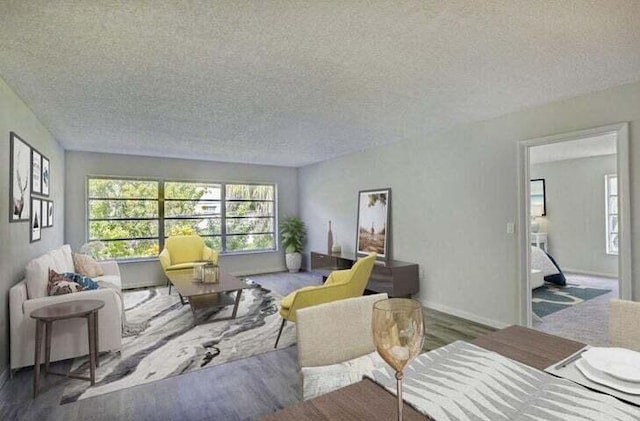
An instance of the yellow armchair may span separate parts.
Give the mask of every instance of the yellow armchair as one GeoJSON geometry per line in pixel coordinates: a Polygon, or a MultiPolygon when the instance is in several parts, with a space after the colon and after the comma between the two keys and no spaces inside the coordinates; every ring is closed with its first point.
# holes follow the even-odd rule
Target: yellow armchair
{"type": "MultiPolygon", "coordinates": [[[[165,274],[170,271],[191,270],[197,262],[209,261],[217,264],[218,260],[218,252],[212,249],[206,245],[202,237],[195,235],[183,235],[181,236],[173,236],[166,239],[165,243],[165,247],[159,255],[159,260],[165,274]]],[[[171,284],[168,281],[169,289],[171,284]]]]}
{"type": "Polygon", "coordinates": [[[274,348],[276,349],[283,329],[287,321],[296,322],[296,310],[307,307],[348,298],[356,297],[362,295],[369,279],[376,257],[376,253],[372,253],[366,257],[358,260],[351,269],[334,271],[329,276],[323,285],[317,286],[310,286],[302,288],[293,292],[284,298],[280,304],[280,314],[283,319],[274,348]]]}

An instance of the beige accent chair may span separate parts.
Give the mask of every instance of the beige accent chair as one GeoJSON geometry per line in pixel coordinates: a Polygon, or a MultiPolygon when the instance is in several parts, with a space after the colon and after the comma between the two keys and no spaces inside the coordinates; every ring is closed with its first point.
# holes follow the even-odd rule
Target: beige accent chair
{"type": "Polygon", "coordinates": [[[304,287],[293,292],[282,299],[280,303],[280,313],[282,321],[274,348],[277,348],[280,337],[284,327],[287,321],[296,322],[296,311],[300,309],[320,304],[348,298],[357,297],[362,295],[369,280],[376,258],[376,253],[370,253],[368,256],[358,259],[351,269],[333,271],[323,285],[317,285],[304,287]]]}
{"type": "Polygon", "coordinates": [[[611,299],[609,305],[609,345],[613,347],[620,347],[629,349],[640,352],[640,302],[636,302],[617,299],[611,299]]]}
{"type": "Polygon", "coordinates": [[[303,398],[306,400],[361,380],[364,374],[369,374],[371,370],[385,364],[376,352],[373,340],[371,323],[374,303],[388,298],[387,294],[376,294],[340,300],[299,309],[297,313],[297,339],[298,361],[302,376],[303,398]]]}

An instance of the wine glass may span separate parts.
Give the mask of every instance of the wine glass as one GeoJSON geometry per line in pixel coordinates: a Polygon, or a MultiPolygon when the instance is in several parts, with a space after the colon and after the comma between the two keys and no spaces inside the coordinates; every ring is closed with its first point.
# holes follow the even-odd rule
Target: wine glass
{"type": "Polygon", "coordinates": [[[402,420],[403,401],[402,396],[402,387],[403,371],[407,364],[421,352],[424,340],[424,326],[420,302],[410,299],[392,298],[378,301],[373,306],[372,324],[373,338],[377,351],[381,356],[396,372],[398,408],[398,421],[402,420]]]}

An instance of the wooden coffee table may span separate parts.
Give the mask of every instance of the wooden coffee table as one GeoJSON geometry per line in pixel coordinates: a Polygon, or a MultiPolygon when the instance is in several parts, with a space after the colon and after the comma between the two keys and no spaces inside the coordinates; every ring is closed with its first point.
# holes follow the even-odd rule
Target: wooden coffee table
{"type": "Polygon", "coordinates": [[[167,276],[170,282],[180,295],[183,304],[189,303],[194,317],[194,322],[197,322],[197,312],[204,309],[208,309],[230,305],[234,304],[232,315],[226,318],[217,318],[211,322],[232,319],[236,318],[238,308],[241,298],[242,290],[255,287],[246,283],[238,278],[219,269],[218,278],[218,282],[214,283],[196,282],[191,271],[182,271],[168,272],[167,276]],[[226,293],[235,292],[235,300],[226,293]]]}

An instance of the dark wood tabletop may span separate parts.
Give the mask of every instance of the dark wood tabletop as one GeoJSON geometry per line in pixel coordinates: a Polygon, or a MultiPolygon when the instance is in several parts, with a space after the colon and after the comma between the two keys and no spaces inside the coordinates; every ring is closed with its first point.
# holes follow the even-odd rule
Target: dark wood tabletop
{"type": "Polygon", "coordinates": [[[219,269],[218,282],[213,283],[197,282],[193,276],[192,271],[183,271],[167,272],[168,279],[183,297],[189,297],[234,291],[245,289],[254,287],[246,283],[237,277],[220,270],[219,269]]]}
{"type": "Polygon", "coordinates": [[[511,326],[504,329],[493,332],[475,339],[471,343],[486,349],[490,350],[536,369],[543,370],[553,364],[562,360],[583,348],[586,344],[520,326],[511,326]]]}
{"type": "MultiPolygon", "coordinates": [[[[397,397],[381,386],[367,378],[359,382],[293,406],[285,408],[260,420],[267,421],[300,420],[315,420],[319,421],[336,420],[346,421],[353,420],[397,420],[397,397]]],[[[405,403],[403,410],[403,420],[408,421],[418,420],[424,421],[429,419],[405,403]]]]}
{"type": "Polygon", "coordinates": [[[62,320],[66,319],[83,317],[104,307],[105,303],[101,300],[76,300],[72,301],[53,304],[34,310],[30,315],[30,317],[36,319],[44,321],[44,322],[62,320]]]}
{"type": "MultiPolygon", "coordinates": [[[[305,420],[391,420],[396,418],[396,397],[385,389],[370,380],[367,379],[338,390],[281,410],[264,418],[263,421],[305,420]]],[[[541,370],[564,359],[584,347],[585,344],[519,326],[511,326],[504,329],[487,334],[472,341],[473,344],[492,351],[524,364],[541,370]]],[[[406,420],[424,420],[429,419],[416,411],[405,403],[404,415],[406,420]]]]}

